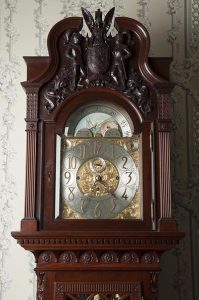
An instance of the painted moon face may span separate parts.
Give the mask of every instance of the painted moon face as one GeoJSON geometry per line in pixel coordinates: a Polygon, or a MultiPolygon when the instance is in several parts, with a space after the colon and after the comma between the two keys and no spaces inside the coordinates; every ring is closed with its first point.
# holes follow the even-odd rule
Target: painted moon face
{"type": "Polygon", "coordinates": [[[98,104],[96,105],[85,106],[78,109],[75,113],[71,115],[66,123],[65,132],[65,136],[77,136],[86,137],[90,136],[97,137],[110,136],[108,137],[114,136],[118,136],[118,132],[121,137],[131,137],[133,134],[133,126],[132,122],[129,117],[128,117],[123,114],[117,109],[114,107],[112,107],[105,105],[98,104]],[[118,131],[116,135],[115,134],[116,130],[118,131]],[[112,129],[113,131],[109,130],[112,129]]]}

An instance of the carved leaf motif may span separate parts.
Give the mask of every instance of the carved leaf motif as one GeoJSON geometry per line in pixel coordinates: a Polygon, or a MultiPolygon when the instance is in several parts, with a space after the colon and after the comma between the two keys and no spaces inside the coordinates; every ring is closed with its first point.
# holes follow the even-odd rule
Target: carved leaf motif
{"type": "Polygon", "coordinates": [[[91,33],[93,32],[94,27],[95,23],[93,18],[91,14],[87,9],[83,8],[81,8],[84,19],[91,33]]]}
{"type": "Polygon", "coordinates": [[[109,31],[112,21],[115,9],[115,7],[113,7],[106,15],[104,19],[104,28],[106,33],[109,31]]]}

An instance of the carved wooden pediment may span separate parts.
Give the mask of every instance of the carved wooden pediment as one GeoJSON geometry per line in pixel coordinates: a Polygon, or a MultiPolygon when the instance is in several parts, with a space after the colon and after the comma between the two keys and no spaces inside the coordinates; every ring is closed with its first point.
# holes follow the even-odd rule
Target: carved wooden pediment
{"type": "Polygon", "coordinates": [[[95,20],[87,9],[82,8],[83,16],[91,34],[83,35],[81,30],[83,25],[82,18],[73,18],[69,18],[58,23],[54,26],[49,35],[49,49],[51,60],[49,70],[49,80],[44,87],[42,93],[43,93],[45,110],[50,113],[62,102],[66,100],[69,95],[78,91],[92,87],[105,87],[116,90],[124,94],[130,98],[140,110],[144,114],[151,112],[153,105],[151,99],[151,94],[148,87],[150,83],[145,81],[151,80],[151,84],[158,80],[146,64],[149,45],[149,39],[147,31],[141,24],[134,20],[127,18],[115,18],[115,27],[118,33],[113,37],[109,31],[114,13],[113,7],[102,20],[102,12],[98,9],[95,14],[95,20]],[[52,54],[51,47],[57,48],[52,54]],[[55,30],[58,36],[55,39],[55,30]],[[66,23],[70,20],[70,26],[66,23]]]}

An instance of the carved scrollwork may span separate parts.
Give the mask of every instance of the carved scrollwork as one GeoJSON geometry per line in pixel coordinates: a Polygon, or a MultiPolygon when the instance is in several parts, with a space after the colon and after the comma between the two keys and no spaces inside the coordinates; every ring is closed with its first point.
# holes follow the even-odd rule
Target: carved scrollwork
{"type": "Polygon", "coordinates": [[[50,113],[58,104],[64,100],[67,95],[69,95],[70,91],[70,83],[69,85],[70,79],[70,69],[69,71],[64,68],[57,74],[52,82],[50,82],[46,89],[44,93],[45,105],[45,109],[50,113]]]}
{"type": "Polygon", "coordinates": [[[68,30],[63,34],[61,43],[63,48],[61,53],[63,62],[60,67],[57,73],[52,81],[48,83],[44,90],[45,110],[49,113],[71,94],[79,90],[91,87],[95,87],[104,86],[125,93],[139,108],[145,114],[149,113],[152,109],[148,87],[145,85],[142,79],[134,69],[131,61],[133,58],[135,41],[133,33],[129,30],[117,32],[116,37],[106,36],[112,22],[114,11],[113,7],[102,21],[102,12],[98,9],[95,14],[95,20],[87,9],[82,9],[83,16],[88,27],[91,33],[91,37],[83,36],[80,32],[81,28],[72,30],[68,30]]]}
{"type": "Polygon", "coordinates": [[[145,85],[142,79],[137,72],[133,71],[127,80],[126,88],[126,92],[127,96],[131,98],[137,105],[141,111],[145,114],[146,114],[152,111],[153,106],[150,100],[150,96],[148,87],[145,85]]]}

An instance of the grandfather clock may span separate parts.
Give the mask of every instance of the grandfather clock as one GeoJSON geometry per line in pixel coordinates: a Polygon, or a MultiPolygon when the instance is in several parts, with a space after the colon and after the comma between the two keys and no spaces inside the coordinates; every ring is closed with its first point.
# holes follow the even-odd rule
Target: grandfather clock
{"type": "Polygon", "coordinates": [[[149,36],[144,26],[132,19],[124,17],[115,18],[116,35],[112,36],[109,32],[114,13],[114,7],[102,19],[102,12],[98,9],[93,17],[87,9],[82,8],[82,14],[89,31],[86,36],[82,32],[83,19],[77,17],[67,18],[59,22],[51,29],[48,39],[49,57],[25,57],[28,71],[27,81],[22,83],[27,95],[27,153],[26,174],[25,217],[21,222],[21,231],[11,233],[23,248],[32,252],[36,260],[37,289],[36,300],[85,300],[112,299],[153,300],[157,299],[157,283],[162,253],[174,247],[183,235],[176,230],[176,225],[171,213],[170,136],[171,125],[170,114],[170,93],[174,85],[161,77],[167,77],[168,69],[167,60],[154,59],[148,60],[149,44],[149,36]]]}

